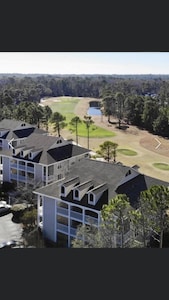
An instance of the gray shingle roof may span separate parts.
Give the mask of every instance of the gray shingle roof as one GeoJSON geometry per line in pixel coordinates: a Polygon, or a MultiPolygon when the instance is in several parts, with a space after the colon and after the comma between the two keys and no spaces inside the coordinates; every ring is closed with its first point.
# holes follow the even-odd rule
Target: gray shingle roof
{"type": "MultiPolygon", "coordinates": [[[[46,165],[49,165],[63,160],[90,152],[88,149],[75,145],[70,141],[70,142],[67,141],[63,139],[63,143],[61,143],[57,144],[57,141],[61,138],[54,136],[45,135],[33,133],[25,139],[24,142],[19,145],[18,148],[22,147],[22,146],[27,149],[28,148],[32,148],[33,150],[32,152],[40,151],[33,159],[29,159],[27,155],[21,159],[27,160],[46,165]]],[[[12,156],[13,156],[13,154],[12,150],[8,151],[8,152],[5,150],[1,150],[1,154],[12,156]]],[[[21,154],[17,154],[16,157],[19,158],[21,154]]]]}
{"type": "Polygon", "coordinates": [[[101,209],[102,205],[106,203],[116,195],[123,193],[128,195],[130,202],[134,208],[137,203],[137,199],[141,191],[147,189],[153,185],[169,185],[169,182],[162,181],[139,173],[139,172],[127,166],[104,162],[85,158],[80,161],[71,167],[65,178],[59,181],[38,189],[35,192],[46,195],[50,197],[55,197],[60,198],[60,190],[59,186],[70,179],[76,177],[74,176],[79,176],[80,182],[81,184],[87,180],[92,180],[94,187],[96,187],[106,182],[107,186],[107,192],[105,192],[95,206],[89,205],[87,199],[86,195],[79,201],[73,200],[72,191],[65,199],[62,197],[63,200],[67,201],[95,209],[101,209]],[[124,182],[123,179],[126,178],[126,175],[129,170],[136,176],[129,181],[130,182],[123,183],[119,186],[119,182],[124,182]]]}
{"type": "Polygon", "coordinates": [[[15,139],[27,137],[34,132],[40,134],[45,134],[47,133],[45,130],[39,129],[34,125],[21,121],[9,119],[2,119],[4,120],[0,121],[0,130],[4,130],[8,132],[1,138],[3,138],[9,140],[10,140],[13,138],[15,139]],[[20,127],[24,122],[24,125],[22,129],[20,127]]]}

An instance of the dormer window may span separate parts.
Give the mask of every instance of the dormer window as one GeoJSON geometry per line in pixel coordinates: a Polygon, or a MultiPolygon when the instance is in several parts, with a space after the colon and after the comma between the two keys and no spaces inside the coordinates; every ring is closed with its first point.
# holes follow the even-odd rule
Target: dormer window
{"type": "Polygon", "coordinates": [[[76,200],[80,201],[89,190],[94,187],[92,180],[88,180],[88,181],[83,182],[78,185],[76,185],[73,189],[73,199],[76,200]]]}
{"type": "Polygon", "coordinates": [[[57,142],[57,144],[62,143],[62,140],[60,138],[57,142]]]}
{"type": "Polygon", "coordinates": [[[77,190],[75,190],[74,198],[79,198],[79,191],[77,190]]]}
{"type": "Polygon", "coordinates": [[[30,159],[32,159],[32,153],[30,152],[28,156],[29,156],[30,159]]]}
{"type": "Polygon", "coordinates": [[[21,151],[20,154],[21,157],[25,156],[24,155],[23,151],[21,151]]]}
{"type": "Polygon", "coordinates": [[[61,194],[63,194],[64,196],[65,192],[65,187],[63,186],[61,186],[61,194]]]}
{"type": "Polygon", "coordinates": [[[128,171],[125,176],[127,176],[131,174],[131,170],[128,170],[128,171]]]}
{"type": "Polygon", "coordinates": [[[95,203],[94,195],[91,193],[89,193],[88,198],[88,203],[94,205],[95,203]]]}
{"type": "Polygon", "coordinates": [[[15,155],[15,149],[13,147],[12,153],[13,151],[13,155],[15,155]]]}
{"type": "Polygon", "coordinates": [[[96,204],[99,200],[105,191],[106,192],[108,189],[107,185],[108,184],[104,183],[102,184],[98,186],[97,186],[88,192],[88,203],[92,205],[96,205],[96,204]]]}
{"type": "Polygon", "coordinates": [[[79,184],[79,177],[76,177],[71,179],[67,181],[66,181],[61,185],[61,189],[60,190],[61,196],[66,197],[77,184],[79,184]]]}

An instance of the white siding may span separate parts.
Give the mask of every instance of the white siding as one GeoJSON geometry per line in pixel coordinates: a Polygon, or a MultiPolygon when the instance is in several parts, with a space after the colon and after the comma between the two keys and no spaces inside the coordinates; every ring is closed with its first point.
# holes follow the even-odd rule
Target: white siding
{"type": "Polygon", "coordinates": [[[45,197],[44,199],[43,206],[43,233],[44,237],[54,242],[56,242],[56,237],[55,220],[56,216],[55,205],[55,200],[54,200],[50,198],[45,197]]]}
{"type": "Polygon", "coordinates": [[[9,158],[3,157],[2,156],[3,170],[3,181],[10,181],[10,163],[9,158]]]}

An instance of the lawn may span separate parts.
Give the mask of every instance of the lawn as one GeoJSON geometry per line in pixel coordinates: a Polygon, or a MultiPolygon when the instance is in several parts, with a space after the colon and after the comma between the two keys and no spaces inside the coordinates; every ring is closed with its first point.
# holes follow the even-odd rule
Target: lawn
{"type": "MultiPolygon", "coordinates": [[[[66,128],[72,132],[76,133],[75,132],[75,128],[69,125],[69,123],[73,117],[75,117],[74,111],[77,104],[80,100],[78,98],[74,97],[57,97],[56,101],[52,101],[51,105],[50,103],[49,105],[52,110],[52,112],[58,112],[67,118],[66,119],[65,121],[67,124],[66,128]]],[[[112,137],[116,135],[115,133],[105,129],[97,126],[94,124],[93,123],[90,127],[89,131],[89,135],[91,138],[95,138],[112,137]]],[[[78,136],[85,137],[87,137],[87,133],[86,124],[81,120],[82,121],[79,125],[78,123],[78,136]]]]}
{"type": "Polygon", "coordinates": [[[169,165],[164,163],[153,163],[153,166],[159,169],[164,170],[169,170],[169,165]]]}
{"type": "MultiPolygon", "coordinates": [[[[89,130],[89,137],[94,138],[95,138],[112,137],[116,135],[115,133],[102,128],[97,126],[93,124],[91,124],[89,130]]],[[[82,122],[78,124],[78,136],[83,137],[87,137],[87,131],[86,124],[83,122],[82,122]]],[[[75,129],[70,126],[68,126],[68,128],[71,132],[75,132],[75,129]]]]}
{"type": "Polygon", "coordinates": [[[122,154],[130,156],[133,156],[137,155],[137,152],[129,149],[117,149],[117,153],[118,152],[122,154]]]}
{"type": "Polygon", "coordinates": [[[72,118],[75,117],[74,110],[76,105],[79,101],[79,99],[72,97],[73,98],[65,97],[58,97],[56,102],[53,101],[52,104],[49,105],[52,110],[52,112],[56,112],[56,111],[60,113],[64,116],[66,117],[66,123],[69,123],[72,118]]]}

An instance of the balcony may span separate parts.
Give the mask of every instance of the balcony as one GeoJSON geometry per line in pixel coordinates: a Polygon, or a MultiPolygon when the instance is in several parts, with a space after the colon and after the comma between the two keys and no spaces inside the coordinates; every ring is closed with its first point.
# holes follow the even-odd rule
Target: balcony
{"type": "Polygon", "coordinates": [[[28,171],[26,172],[34,173],[34,167],[28,167],[28,165],[26,169],[28,171]]]}
{"type": "Polygon", "coordinates": [[[18,164],[18,169],[21,170],[25,171],[26,170],[26,166],[24,165],[18,164]]]}
{"type": "Polygon", "coordinates": [[[17,169],[17,165],[18,167],[17,163],[11,163],[10,166],[11,168],[16,169],[17,169]]]}
{"type": "Polygon", "coordinates": [[[44,180],[50,182],[57,180],[56,179],[56,175],[51,175],[49,176],[44,176],[44,180]]]}
{"type": "MultiPolygon", "coordinates": [[[[69,227],[60,223],[57,223],[57,232],[58,232],[68,235],[69,233],[69,229],[68,231],[69,227]]],[[[70,228],[70,236],[71,236],[75,237],[76,235],[76,229],[71,227],[70,228]]]]}
{"type": "Polygon", "coordinates": [[[20,182],[25,182],[26,181],[26,177],[24,176],[18,175],[17,177],[17,174],[11,174],[11,179],[13,180],[22,181],[20,182]]]}
{"type": "Polygon", "coordinates": [[[85,223],[94,225],[98,225],[98,218],[93,217],[88,215],[85,215],[85,223]]]}
{"type": "Polygon", "coordinates": [[[68,214],[68,209],[60,207],[57,207],[57,214],[59,215],[66,216],[67,218],[68,214]]]}
{"type": "Polygon", "coordinates": [[[78,221],[82,222],[83,220],[83,215],[80,213],[73,211],[71,211],[70,214],[70,218],[75,220],[78,221]]]}
{"type": "MultiPolygon", "coordinates": [[[[76,212],[71,210],[70,213],[70,218],[71,220],[75,220],[81,222],[83,222],[83,217],[82,213],[76,212]]],[[[85,215],[84,221],[87,225],[88,224],[98,225],[98,219],[94,217],[87,215],[85,215]]],[[[60,215],[67,217],[68,217],[68,209],[60,207],[57,207],[57,214],[60,215]]]]}
{"type": "Polygon", "coordinates": [[[68,226],[64,225],[60,223],[57,223],[57,231],[68,235],[68,226]]]}

